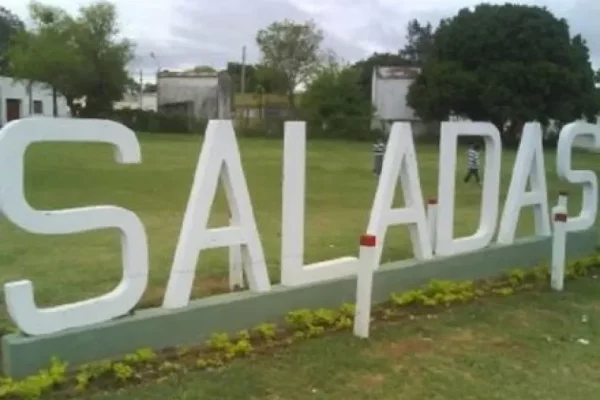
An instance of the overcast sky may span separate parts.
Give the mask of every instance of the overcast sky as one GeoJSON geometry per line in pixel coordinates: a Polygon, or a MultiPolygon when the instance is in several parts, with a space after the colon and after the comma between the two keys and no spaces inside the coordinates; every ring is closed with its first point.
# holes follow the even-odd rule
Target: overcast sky
{"type": "MultiPolygon", "coordinates": [[[[454,15],[460,8],[477,4],[482,1],[460,0],[421,0],[415,1],[389,0],[113,0],[119,9],[122,34],[137,42],[137,58],[131,66],[132,71],[142,68],[145,76],[150,77],[155,73],[157,67],[175,69],[190,67],[196,65],[210,65],[221,69],[228,61],[241,59],[241,49],[245,44],[248,48],[248,62],[256,62],[259,56],[254,40],[257,31],[274,21],[288,18],[299,21],[314,19],[326,33],[325,45],[347,60],[352,61],[363,57],[374,51],[397,51],[405,42],[406,25],[409,20],[415,18],[435,24],[442,18],[454,15]],[[156,60],[150,57],[151,51],[156,55],[156,60]]],[[[566,18],[570,23],[572,34],[581,33],[587,40],[595,67],[600,68],[600,0],[538,0],[534,1],[512,1],[525,4],[545,5],[557,16],[566,18]]],[[[80,5],[90,4],[92,0],[45,0],[44,3],[60,6],[74,13],[80,5]]],[[[3,5],[27,20],[26,0],[1,0],[3,5]]]]}

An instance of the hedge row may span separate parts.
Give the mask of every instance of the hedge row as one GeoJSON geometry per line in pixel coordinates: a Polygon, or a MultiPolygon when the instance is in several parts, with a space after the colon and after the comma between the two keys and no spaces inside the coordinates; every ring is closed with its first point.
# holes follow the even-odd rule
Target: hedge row
{"type": "MultiPolygon", "coordinates": [[[[184,115],[170,114],[153,111],[134,109],[115,110],[109,115],[104,117],[121,123],[133,130],[139,132],[162,133],[179,133],[204,134],[208,120],[189,117],[184,115]]],[[[356,140],[367,140],[371,141],[382,132],[370,129],[370,121],[366,119],[340,116],[336,118],[330,118],[325,122],[308,120],[307,125],[307,136],[314,138],[341,139],[356,140]]],[[[235,121],[237,135],[245,137],[282,138],[285,120],[305,120],[301,117],[291,118],[270,117],[262,119],[239,119],[235,121]]]]}

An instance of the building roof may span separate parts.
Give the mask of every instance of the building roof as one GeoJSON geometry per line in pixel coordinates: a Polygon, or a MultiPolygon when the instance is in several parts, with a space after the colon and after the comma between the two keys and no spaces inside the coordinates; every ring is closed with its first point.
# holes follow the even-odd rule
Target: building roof
{"type": "Polygon", "coordinates": [[[219,73],[217,72],[206,72],[184,71],[162,71],[158,73],[158,78],[182,77],[197,78],[217,78],[219,73]]]}
{"type": "Polygon", "coordinates": [[[374,69],[375,75],[376,73],[378,79],[390,80],[407,79],[414,79],[418,76],[420,72],[420,68],[416,67],[398,66],[376,66],[374,69]]]}

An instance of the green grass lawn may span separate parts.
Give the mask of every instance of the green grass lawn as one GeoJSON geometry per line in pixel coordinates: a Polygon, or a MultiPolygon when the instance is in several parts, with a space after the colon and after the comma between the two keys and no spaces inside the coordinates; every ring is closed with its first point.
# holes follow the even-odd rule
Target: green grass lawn
{"type": "MultiPolygon", "coordinates": [[[[26,196],[33,207],[47,209],[99,204],[115,204],[131,209],[141,217],[149,235],[151,271],[149,287],[143,305],[161,304],[201,144],[200,137],[174,135],[140,135],[143,161],[140,165],[119,165],[114,161],[112,149],[106,145],[74,144],[35,144],[26,155],[26,196]]],[[[37,304],[45,306],[80,300],[106,292],[116,285],[121,275],[120,240],[116,230],[64,236],[41,236],[25,233],[0,217],[0,281],[5,282],[24,278],[33,280],[37,304]]],[[[310,141],[308,147],[306,238],[306,262],[312,262],[358,253],[357,238],[365,229],[377,181],[371,173],[370,143],[310,141]]],[[[251,196],[272,279],[279,280],[282,142],[274,140],[242,139],[240,145],[251,196]]],[[[193,294],[197,297],[227,290],[227,249],[206,251],[200,258],[193,294]]],[[[475,232],[479,210],[480,188],[460,182],[457,187],[455,230],[460,235],[475,232]]],[[[424,197],[436,196],[437,186],[438,154],[436,146],[416,144],[424,197]]],[[[385,245],[383,261],[413,257],[405,228],[390,229],[385,245]]],[[[554,153],[549,152],[546,159],[548,185],[552,205],[559,189],[571,189],[573,194],[570,205],[574,210],[579,204],[580,190],[556,182],[554,153]]],[[[503,197],[510,178],[515,152],[506,151],[503,158],[502,175],[503,197]]],[[[221,190],[213,214],[214,224],[223,224],[228,220],[221,190]]],[[[597,156],[579,153],[574,158],[576,167],[595,168],[597,156]]],[[[519,230],[522,235],[532,232],[531,212],[524,212],[519,230]]],[[[462,175],[465,162],[464,149],[460,151],[458,174],[462,175]]],[[[3,307],[0,313],[0,327],[7,327],[8,317],[3,307]]]]}
{"type": "Polygon", "coordinates": [[[357,339],[349,333],[339,333],[299,343],[270,355],[258,355],[236,361],[220,370],[189,373],[144,386],[126,389],[117,393],[89,395],[80,398],[100,400],[194,400],[199,399],[248,400],[367,400],[430,400],[468,399],[475,400],[595,400],[600,390],[600,299],[599,282],[595,277],[568,282],[564,293],[531,291],[508,297],[487,298],[468,305],[448,309],[439,314],[418,316],[375,325],[368,341],[357,339]],[[580,343],[579,339],[587,340],[590,344],[580,343]]]}

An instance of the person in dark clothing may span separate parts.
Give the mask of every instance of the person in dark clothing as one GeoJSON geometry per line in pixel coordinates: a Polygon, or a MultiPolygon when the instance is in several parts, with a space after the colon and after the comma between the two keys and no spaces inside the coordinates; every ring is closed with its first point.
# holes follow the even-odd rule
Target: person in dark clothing
{"type": "Polygon", "coordinates": [[[479,172],[480,160],[479,145],[474,144],[469,147],[467,152],[468,164],[468,170],[464,180],[465,183],[470,181],[471,177],[474,177],[477,184],[480,185],[480,179],[479,172]]]}
{"type": "Polygon", "coordinates": [[[379,137],[376,143],[372,147],[374,158],[373,163],[373,167],[372,171],[375,176],[380,176],[381,172],[383,160],[386,148],[386,144],[383,138],[379,137]]]}

